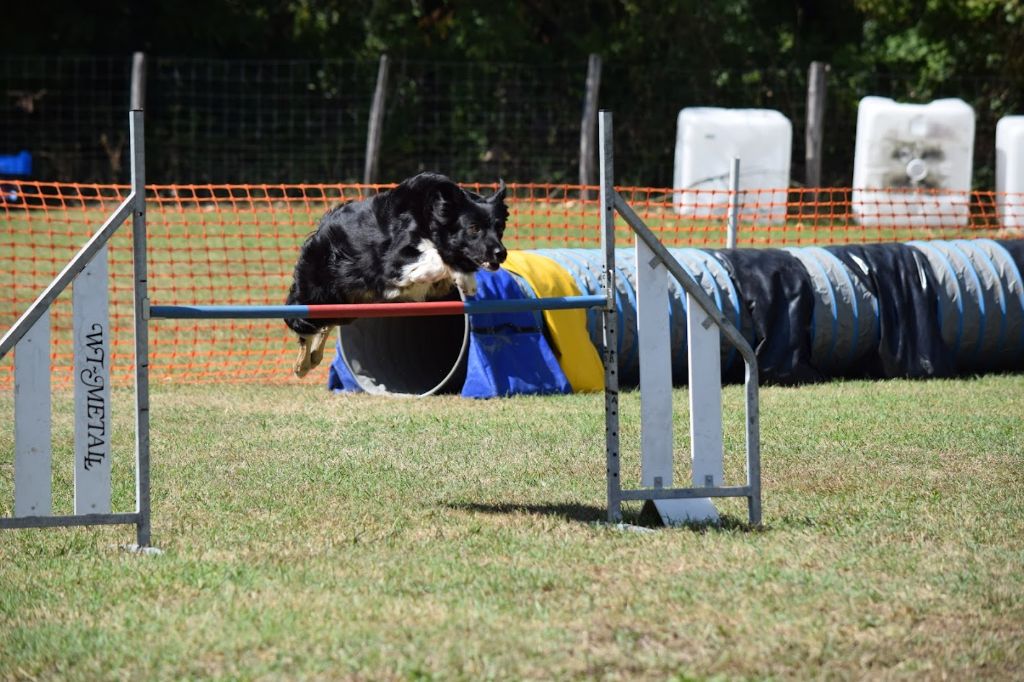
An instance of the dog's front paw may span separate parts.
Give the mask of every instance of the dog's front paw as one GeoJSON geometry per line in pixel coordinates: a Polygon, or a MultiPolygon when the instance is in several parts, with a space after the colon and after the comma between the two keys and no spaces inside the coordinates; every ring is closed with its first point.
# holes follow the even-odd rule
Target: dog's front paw
{"type": "Polygon", "coordinates": [[[464,296],[469,297],[475,297],[477,293],[477,284],[476,273],[465,273],[456,271],[454,274],[454,279],[457,286],[464,296]]]}
{"type": "Polygon", "coordinates": [[[299,354],[294,364],[293,369],[295,376],[299,378],[306,376],[312,367],[311,360],[311,356],[312,344],[317,335],[300,335],[298,340],[299,346],[299,354]]]}
{"type": "Polygon", "coordinates": [[[320,364],[322,360],[326,346],[330,338],[333,327],[328,327],[319,331],[313,338],[312,344],[309,355],[309,361],[310,369],[314,368],[320,364]]]}

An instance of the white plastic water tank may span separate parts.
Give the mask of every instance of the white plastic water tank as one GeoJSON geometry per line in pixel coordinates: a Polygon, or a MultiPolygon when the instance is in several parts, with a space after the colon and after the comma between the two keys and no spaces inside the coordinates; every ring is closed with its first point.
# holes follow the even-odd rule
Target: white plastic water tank
{"type": "Polygon", "coordinates": [[[1024,228],[1024,116],[1006,116],[998,121],[996,129],[996,186],[998,211],[1002,225],[1007,228],[1024,228]]]}
{"type": "Polygon", "coordinates": [[[708,107],[689,107],[681,110],[678,116],[674,171],[674,190],[692,190],[674,193],[674,206],[679,214],[693,218],[727,214],[730,169],[734,158],[740,158],[740,219],[776,223],[784,223],[789,182],[792,136],[792,124],[781,112],[764,109],[732,109],[708,107]],[[751,190],[778,190],[773,192],[751,190]]]}
{"type": "Polygon", "coordinates": [[[962,226],[968,222],[975,120],[972,107],[961,99],[940,99],[927,104],[898,103],[888,98],[869,96],[861,100],[858,111],[853,182],[853,209],[861,225],[884,226],[962,226]]]}

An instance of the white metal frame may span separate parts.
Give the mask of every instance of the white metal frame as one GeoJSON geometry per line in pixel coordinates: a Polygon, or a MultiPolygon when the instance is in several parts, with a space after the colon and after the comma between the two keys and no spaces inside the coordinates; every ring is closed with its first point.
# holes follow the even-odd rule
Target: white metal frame
{"type": "Polygon", "coordinates": [[[633,500],[650,501],[667,524],[683,521],[713,521],[718,519],[711,497],[747,497],[749,524],[756,526],[761,524],[761,501],[758,372],[755,352],[736,327],[724,317],[704,290],[685,271],[614,188],[612,129],[612,112],[602,111],[599,118],[601,235],[605,261],[603,277],[607,300],[603,313],[605,380],[608,522],[621,521],[621,502],[633,500]],[[636,236],[639,299],[638,307],[641,386],[641,487],[625,490],[620,479],[620,459],[615,290],[615,214],[621,215],[636,236]],[[690,383],[691,444],[695,487],[672,488],[671,378],[668,336],[667,273],[674,277],[686,292],[690,383]],[[720,334],[737,349],[745,362],[746,446],[746,484],[727,487],[722,480],[721,391],[719,341],[720,334]]]}
{"type": "Polygon", "coordinates": [[[0,518],[0,528],[17,528],[135,524],[137,548],[150,546],[149,422],[148,401],[148,357],[146,248],[144,127],[143,112],[135,108],[129,113],[131,168],[131,192],[0,340],[0,358],[15,350],[15,516],[0,518]],[[110,512],[109,393],[89,392],[89,388],[101,383],[109,391],[109,345],[109,326],[106,320],[107,275],[104,252],[107,242],[130,215],[132,220],[135,281],[136,433],[136,502],[134,512],[110,512]],[[93,332],[95,344],[91,348],[75,341],[76,384],[82,371],[95,372],[92,384],[76,388],[76,412],[76,444],[75,507],[73,515],[51,515],[51,412],[49,346],[49,307],[73,281],[80,289],[73,301],[76,335],[93,332]],[[88,438],[79,442],[79,432],[89,435],[89,419],[97,420],[102,405],[107,449],[101,458],[98,449],[88,450],[88,438]],[[98,372],[101,354],[105,365],[106,374],[98,372]],[[94,401],[90,412],[88,400],[91,395],[94,401]]]}

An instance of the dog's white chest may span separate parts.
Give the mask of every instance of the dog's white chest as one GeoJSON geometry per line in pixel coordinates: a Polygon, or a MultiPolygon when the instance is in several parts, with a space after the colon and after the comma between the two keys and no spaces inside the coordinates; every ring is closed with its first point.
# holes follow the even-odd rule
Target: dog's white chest
{"type": "Polygon", "coordinates": [[[443,261],[435,245],[429,240],[422,240],[419,245],[420,257],[404,266],[398,279],[385,292],[385,297],[390,300],[401,300],[424,301],[433,290],[442,289],[444,284],[450,285],[453,281],[467,295],[475,295],[476,291],[475,274],[466,274],[454,271],[443,261]]]}

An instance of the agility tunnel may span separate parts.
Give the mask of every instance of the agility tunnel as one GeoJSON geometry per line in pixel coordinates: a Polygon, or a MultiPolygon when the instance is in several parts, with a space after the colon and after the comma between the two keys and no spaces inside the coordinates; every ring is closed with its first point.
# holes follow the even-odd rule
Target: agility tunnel
{"type": "MultiPolygon", "coordinates": [[[[795,384],[841,377],[949,377],[957,374],[1024,369],[1024,241],[981,239],[775,249],[670,249],[671,253],[757,351],[763,383],[795,384]]],[[[600,309],[393,320],[361,320],[342,330],[328,380],[329,389],[417,395],[456,391],[467,397],[596,390],[602,388],[600,309]]],[[[502,272],[480,273],[478,298],[512,299],[601,293],[602,256],[598,249],[545,249],[513,253],[502,272]]],[[[635,254],[625,248],[617,254],[615,298],[619,322],[618,349],[620,381],[625,387],[639,383],[639,364],[635,254]]],[[[685,384],[687,373],[686,296],[676,280],[668,278],[673,380],[685,384]]],[[[743,365],[734,349],[722,340],[722,370],[725,380],[742,381],[743,365]]]]}

